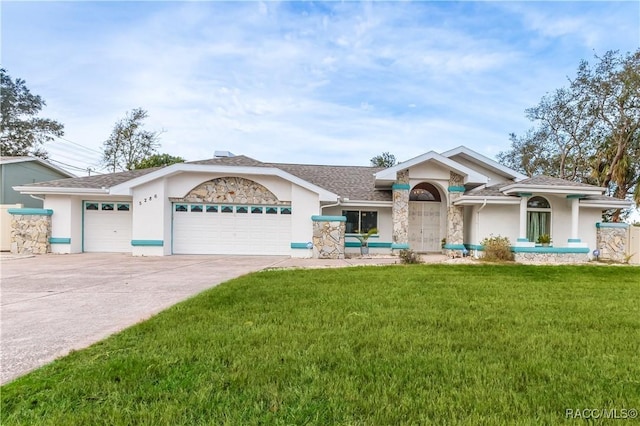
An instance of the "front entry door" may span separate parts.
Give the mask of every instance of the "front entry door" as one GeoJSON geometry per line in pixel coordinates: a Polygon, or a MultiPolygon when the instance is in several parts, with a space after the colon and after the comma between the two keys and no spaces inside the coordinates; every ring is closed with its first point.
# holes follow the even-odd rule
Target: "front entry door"
{"type": "Polygon", "coordinates": [[[411,249],[420,252],[440,251],[441,247],[441,237],[440,233],[441,227],[441,202],[424,202],[418,201],[409,203],[409,245],[411,249]]]}

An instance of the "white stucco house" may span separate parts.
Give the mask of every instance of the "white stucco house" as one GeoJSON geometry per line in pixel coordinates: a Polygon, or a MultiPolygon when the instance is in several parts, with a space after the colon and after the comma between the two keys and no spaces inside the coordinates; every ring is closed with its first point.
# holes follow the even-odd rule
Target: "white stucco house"
{"type": "Polygon", "coordinates": [[[607,237],[600,242],[602,229],[612,229],[614,234],[626,225],[601,223],[602,210],[631,207],[631,202],[603,196],[603,188],[543,176],[527,177],[465,147],[461,147],[441,153],[431,151],[389,168],[266,163],[243,156],[226,155],[208,160],[187,162],[164,167],[22,185],[13,188],[24,194],[32,194],[44,198],[44,209],[21,209],[13,212],[17,226],[39,217],[48,223],[47,250],[55,253],[122,252],[148,256],[187,254],[264,254],[300,257],[340,257],[359,250],[360,242],[352,235],[375,227],[379,232],[368,241],[371,253],[385,253],[408,248],[421,252],[447,251],[451,253],[481,253],[483,238],[499,235],[509,237],[516,255],[587,261],[595,248],[606,251],[607,237]],[[548,248],[536,243],[541,234],[550,234],[552,242],[548,248]]]}

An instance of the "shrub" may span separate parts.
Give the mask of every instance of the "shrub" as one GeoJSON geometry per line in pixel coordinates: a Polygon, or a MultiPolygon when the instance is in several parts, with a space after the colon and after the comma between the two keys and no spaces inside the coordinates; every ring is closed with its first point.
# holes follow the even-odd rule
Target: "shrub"
{"type": "Polygon", "coordinates": [[[484,246],[484,255],[482,259],[486,261],[510,261],[514,260],[514,256],[511,250],[511,245],[510,241],[507,237],[495,236],[492,235],[481,242],[482,246],[484,246]]]}
{"type": "Polygon", "coordinates": [[[419,254],[410,249],[400,250],[399,255],[402,264],[417,264],[422,263],[422,260],[419,254]]]}

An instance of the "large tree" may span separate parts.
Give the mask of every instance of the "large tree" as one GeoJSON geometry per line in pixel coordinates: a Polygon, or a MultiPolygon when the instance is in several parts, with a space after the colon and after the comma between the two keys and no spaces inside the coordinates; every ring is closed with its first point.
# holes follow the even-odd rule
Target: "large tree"
{"type": "Polygon", "coordinates": [[[0,148],[1,154],[7,156],[20,156],[33,155],[43,158],[47,157],[46,151],[42,148],[42,144],[64,134],[64,125],[54,120],[38,117],[39,113],[46,104],[40,96],[31,93],[24,80],[18,78],[13,80],[4,68],[0,68],[1,99],[0,148]]]}
{"type": "Polygon", "coordinates": [[[396,157],[388,152],[383,152],[382,154],[374,157],[370,160],[372,166],[377,167],[391,167],[397,164],[396,157]]]}
{"type": "Polygon", "coordinates": [[[103,157],[103,162],[112,172],[128,170],[133,170],[136,164],[157,153],[160,132],[149,131],[143,129],[143,120],[148,117],[147,111],[140,108],[136,108],[126,114],[125,118],[118,121],[115,125],[110,137],[104,142],[103,157]]]}
{"type": "Polygon", "coordinates": [[[140,161],[135,163],[134,169],[142,169],[156,167],[160,167],[167,166],[172,164],[185,162],[184,158],[177,156],[172,156],[168,154],[165,153],[161,154],[155,154],[148,157],[140,161]]]}
{"type": "Polygon", "coordinates": [[[498,155],[499,162],[530,175],[544,174],[597,185],[604,187],[609,195],[621,198],[631,198],[640,205],[640,100],[640,50],[624,55],[616,51],[610,51],[598,58],[594,66],[583,60],[579,65],[576,77],[569,80],[569,85],[543,97],[537,106],[526,110],[527,117],[536,125],[522,136],[511,134],[511,149],[498,155]]]}

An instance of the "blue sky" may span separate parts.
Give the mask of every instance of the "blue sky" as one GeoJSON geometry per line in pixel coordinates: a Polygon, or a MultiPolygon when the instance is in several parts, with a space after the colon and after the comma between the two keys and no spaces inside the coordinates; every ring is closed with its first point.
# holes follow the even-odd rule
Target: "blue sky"
{"type": "Polygon", "coordinates": [[[490,157],[509,147],[508,133],[523,134],[530,125],[523,110],[536,104],[545,93],[563,86],[574,75],[580,61],[609,50],[632,51],[640,47],[640,1],[617,2],[113,2],[2,2],[2,65],[12,77],[25,79],[29,88],[48,102],[42,114],[65,124],[65,138],[46,145],[54,160],[82,168],[99,169],[99,153],[115,122],[135,106],[148,110],[147,129],[163,131],[160,151],[194,160],[210,158],[215,150],[228,150],[264,161],[303,163],[367,165],[371,157],[387,150],[403,161],[430,150],[443,151],[463,144],[490,157]]]}

